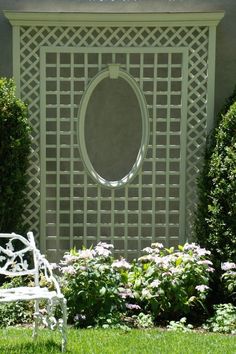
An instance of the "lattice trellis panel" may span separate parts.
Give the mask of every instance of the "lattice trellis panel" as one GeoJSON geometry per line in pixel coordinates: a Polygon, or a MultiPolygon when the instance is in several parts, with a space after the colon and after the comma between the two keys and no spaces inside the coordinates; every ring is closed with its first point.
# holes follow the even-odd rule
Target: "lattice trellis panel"
{"type": "Polygon", "coordinates": [[[141,54],[139,49],[127,51],[123,48],[108,50],[96,53],[92,50],[57,49],[43,48],[41,55],[42,72],[41,85],[41,97],[46,106],[41,108],[41,121],[45,118],[45,123],[41,122],[41,154],[46,157],[41,160],[42,178],[41,191],[42,199],[41,208],[46,219],[42,217],[41,231],[44,235],[44,248],[48,250],[65,250],[75,245],[80,246],[95,243],[99,240],[113,242],[118,253],[134,256],[142,248],[157,240],[169,245],[175,245],[179,242],[180,228],[180,210],[184,208],[185,200],[181,196],[184,192],[185,168],[181,169],[185,164],[185,158],[181,154],[185,145],[186,134],[180,135],[186,125],[185,113],[183,112],[184,98],[184,69],[187,69],[186,51],[171,49],[161,52],[150,50],[141,54]],[[145,95],[149,113],[151,131],[147,154],[138,176],[125,187],[117,190],[110,190],[96,185],[83,168],[76,135],[78,119],[78,110],[81,98],[90,80],[111,62],[118,63],[135,78],[145,95]]]}
{"type": "MultiPolygon", "coordinates": [[[[21,97],[29,104],[30,118],[33,130],[33,140],[32,163],[29,172],[29,190],[31,191],[29,208],[25,216],[25,223],[39,235],[40,205],[40,102],[40,47],[71,47],[84,48],[88,47],[127,48],[186,48],[188,53],[188,63],[185,69],[188,80],[187,129],[186,158],[186,207],[185,230],[180,231],[186,235],[180,235],[183,239],[190,236],[191,230],[192,212],[196,196],[196,175],[200,158],[205,141],[206,125],[206,114],[208,67],[208,27],[132,27],[56,27],[38,27],[29,26],[20,28],[21,78],[21,97]]],[[[109,204],[119,200],[121,204],[129,203],[129,188],[124,189],[125,197],[119,196],[120,191],[113,191],[113,196],[105,197],[106,192],[99,187],[98,191],[101,202],[103,198],[111,198],[109,204]]],[[[167,234],[160,231],[152,219],[147,223],[149,230],[145,236],[147,240],[162,239],[167,234]]],[[[124,238],[125,246],[119,248],[127,251],[133,249],[139,250],[143,245],[140,238],[129,245],[124,238]]],[[[150,174],[148,185],[153,184],[152,192],[143,198],[150,198],[154,189],[158,196],[158,185],[157,178],[150,174]]],[[[148,161],[149,158],[155,159],[155,156],[150,157],[149,150],[145,164],[151,163],[150,171],[156,171],[159,165],[148,161]]],[[[134,67],[134,72],[126,64],[126,69],[138,79],[138,69],[134,67]]],[[[151,130],[153,131],[153,125],[157,126],[158,117],[152,119],[153,115],[150,115],[151,130]]],[[[143,209],[153,210],[155,198],[151,201],[147,199],[148,206],[143,209]]],[[[143,208],[140,194],[135,194],[139,208],[143,208]]],[[[171,89],[167,95],[168,106],[171,112],[171,89]]],[[[135,224],[139,225],[142,215],[138,214],[138,216],[134,216],[135,224]]],[[[165,195],[165,202],[170,203],[170,188],[165,195]]],[[[158,138],[151,135],[151,144],[158,144],[158,138]]],[[[166,59],[167,71],[171,69],[170,59],[166,59]]],[[[125,226],[129,223],[127,214],[122,222],[125,226]]],[[[165,139],[170,143],[171,135],[167,134],[165,139]]],[[[171,148],[165,158],[170,159],[171,148]]],[[[166,218],[162,225],[170,223],[166,218]]],[[[81,220],[81,224],[87,223],[86,219],[81,220]]],[[[163,210],[161,206],[156,206],[157,210],[163,210]]],[[[165,240],[172,237],[170,232],[165,240]]],[[[58,61],[50,63],[58,66],[58,61]]],[[[177,126],[175,131],[182,133],[177,126]]],[[[148,91],[141,82],[143,90],[148,91]]],[[[169,184],[178,183],[170,180],[169,184]]],[[[176,232],[173,232],[174,237],[176,240],[176,232]]],[[[95,67],[96,72],[100,67],[95,67]]],[[[77,116],[74,112],[73,119],[77,116]]],[[[140,236],[143,230],[139,230],[140,236]]],[[[155,95],[156,99],[161,96],[155,95]]],[[[172,127],[168,126],[169,132],[172,127]]],[[[91,224],[98,222],[94,220],[91,224]]],[[[153,104],[153,94],[151,99],[153,104]]],[[[134,230],[135,235],[138,230],[134,230]]],[[[91,78],[88,74],[87,79],[91,78]]],[[[57,105],[61,104],[60,100],[57,105]]]]}

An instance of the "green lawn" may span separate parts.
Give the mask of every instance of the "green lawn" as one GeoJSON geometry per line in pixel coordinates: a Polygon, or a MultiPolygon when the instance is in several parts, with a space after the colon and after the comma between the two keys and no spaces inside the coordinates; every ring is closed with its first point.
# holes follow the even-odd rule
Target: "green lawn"
{"type": "MultiPolygon", "coordinates": [[[[151,353],[170,354],[236,354],[236,337],[218,334],[188,333],[181,333],[162,331],[157,329],[147,330],[133,330],[126,332],[121,330],[89,329],[84,330],[68,329],[68,348],[67,353],[76,354],[76,353],[93,354],[97,353],[102,354],[109,354],[113,353],[118,354],[153,354],[151,353]]],[[[31,337],[31,329],[16,328],[0,329],[0,354],[31,354],[38,354],[60,353],[60,337],[59,333],[46,330],[41,330],[37,340],[33,341],[31,337]]]]}

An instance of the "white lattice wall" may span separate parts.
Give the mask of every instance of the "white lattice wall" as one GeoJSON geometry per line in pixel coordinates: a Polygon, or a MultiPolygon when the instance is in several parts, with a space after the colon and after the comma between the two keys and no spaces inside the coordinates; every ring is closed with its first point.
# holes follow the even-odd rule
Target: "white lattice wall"
{"type": "Polygon", "coordinates": [[[160,241],[168,245],[175,245],[191,237],[194,205],[196,198],[196,176],[205,142],[208,117],[212,121],[212,108],[213,84],[208,85],[209,75],[213,81],[215,22],[213,27],[206,24],[191,25],[169,24],[159,26],[150,24],[124,25],[115,23],[111,25],[86,25],[76,26],[42,25],[20,25],[15,27],[15,38],[19,37],[20,42],[17,49],[19,65],[18,74],[21,98],[29,104],[30,119],[33,140],[28,190],[29,204],[25,216],[26,226],[39,235],[42,248],[48,250],[51,254],[63,252],[73,246],[89,245],[99,240],[112,241],[118,253],[126,255],[137,255],[142,248],[154,241],[160,241]],[[96,184],[84,170],[76,137],[79,102],[90,80],[110,62],[121,64],[122,68],[134,77],[145,96],[149,111],[150,138],[147,154],[139,174],[131,183],[120,189],[110,190],[96,184]]]}

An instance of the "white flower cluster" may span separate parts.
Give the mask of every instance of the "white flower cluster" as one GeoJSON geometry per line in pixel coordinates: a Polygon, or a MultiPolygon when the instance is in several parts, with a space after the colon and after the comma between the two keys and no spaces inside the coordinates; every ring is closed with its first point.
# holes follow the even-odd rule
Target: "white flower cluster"
{"type": "Polygon", "coordinates": [[[211,255],[211,252],[210,251],[205,249],[206,248],[201,248],[200,246],[195,243],[190,243],[192,244],[186,243],[183,248],[183,251],[192,251],[199,256],[211,255]]]}
{"type": "Polygon", "coordinates": [[[79,250],[78,253],[77,259],[89,259],[94,258],[95,254],[95,251],[90,249],[86,249],[84,250],[79,250]]]}
{"type": "Polygon", "coordinates": [[[119,259],[121,260],[116,260],[112,263],[112,267],[118,269],[124,270],[128,270],[132,267],[131,266],[124,258],[119,259]]]}
{"type": "Polygon", "coordinates": [[[111,256],[112,252],[110,251],[115,247],[111,244],[108,244],[104,242],[99,242],[96,246],[94,250],[95,254],[99,256],[102,256],[106,258],[110,256],[111,256]]]}
{"type": "Polygon", "coordinates": [[[119,295],[122,299],[130,298],[133,298],[134,297],[132,292],[131,289],[127,288],[120,287],[118,290],[120,291],[118,293],[119,295]]]}
{"type": "Polygon", "coordinates": [[[221,264],[221,268],[222,270],[227,271],[236,269],[236,264],[232,262],[225,262],[221,264]]]}
{"type": "Polygon", "coordinates": [[[62,274],[63,273],[71,275],[75,275],[76,273],[76,271],[73,265],[69,265],[69,266],[64,267],[60,270],[62,270],[62,274]]]}
{"type": "Polygon", "coordinates": [[[135,304],[129,304],[127,303],[125,304],[127,309],[134,310],[141,310],[141,307],[139,305],[135,304]]]}
{"type": "Polygon", "coordinates": [[[201,247],[194,243],[186,243],[183,247],[181,251],[174,252],[173,248],[168,254],[161,243],[155,243],[148,247],[144,248],[142,252],[148,253],[145,255],[140,257],[139,260],[143,263],[147,263],[152,262],[158,266],[169,271],[174,274],[178,273],[179,264],[181,266],[186,264],[190,262],[196,262],[196,264],[205,266],[207,272],[212,272],[215,270],[212,268],[213,264],[209,259],[202,259],[203,257],[210,256],[211,252],[201,247]]]}
{"type": "Polygon", "coordinates": [[[70,254],[66,253],[63,257],[63,262],[62,260],[61,264],[66,265],[74,264],[78,259],[78,256],[73,255],[69,253],[70,254]]]}
{"type": "Polygon", "coordinates": [[[210,288],[206,285],[199,285],[195,287],[196,290],[200,292],[204,292],[204,291],[209,289],[210,288]]]}
{"type": "MultiPolygon", "coordinates": [[[[66,253],[63,257],[63,261],[60,264],[62,265],[61,269],[63,274],[64,273],[70,275],[75,275],[78,270],[79,270],[83,271],[87,269],[87,261],[89,261],[100,257],[107,258],[111,256],[112,252],[111,250],[115,247],[111,244],[110,244],[103,242],[99,242],[95,247],[93,250],[92,248],[79,250],[76,253],[74,250],[70,253],[66,253]]],[[[100,265],[98,266],[101,268],[104,266],[100,265]]]]}

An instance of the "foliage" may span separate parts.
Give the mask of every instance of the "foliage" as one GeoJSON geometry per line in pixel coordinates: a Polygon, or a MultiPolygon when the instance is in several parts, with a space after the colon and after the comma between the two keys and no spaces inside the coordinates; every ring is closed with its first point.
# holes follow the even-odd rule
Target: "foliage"
{"type": "Polygon", "coordinates": [[[1,160],[0,169],[0,232],[22,232],[22,215],[26,201],[26,197],[25,192],[27,179],[25,174],[28,166],[28,157],[30,150],[29,126],[27,120],[27,107],[21,100],[16,98],[15,93],[15,86],[12,79],[0,78],[0,162],[1,160]]]}
{"type": "Polygon", "coordinates": [[[222,304],[216,305],[214,306],[215,312],[214,316],[212,318],[208,319],[204,327],[206,329],[215,332],[228,333],[232,334],[236,334],[236,307],[234,306],[230,303],[226,304],[222,304]]]}
{"type": "Polygon", "coordinates": [[[62,281],[63,291],[67,299],[69,311],[69,321],[81,327],[94,326],[119,327],[121,323],[137,327],[141,326],[143,322],[151,324],[153,320],[181,318],[184,314],[188,314],[190,310],[203,306],[209,291],[209,285],[210,274],[214,271],[210,259],[210,252],[194,244],[187,244],[179,247],[178,252],[172,249],[165,249],[162,244],[153,244],[144,250],[147,254],[129,264],[125,259],[115,260],[111,255],[112,244],[100,243],[93,249],[73,250],[65,255],[62,264],[63,281],[62,281]]]}
{"type": "Polygon", "coordinates": [[[223,263],[222,263],[221,267],[223,271],[222,278],[223,283],[223,287],[225,292],[226,297],[230,297],[234,302],[235,304],[236,300],[236,264],[232,262],[225,262],[223,263]]]}
{"type": "Polygon", "coordinates": [[[169,330],[179,332],[188,332],[192,330],[193,328],[194,327],[190,324],[186,324],[187,319],[186,318],[185,316],[178,321],[170,321],[169,325],[167,326],[167,330],[169,330]]]}
{"type": "MultiPolygon", "coordinates": [[[[21,324],[28,323],[32,321],[33,313],[33,302],[20,301],[16,301],[18,302],[2,303],[0,305],[0,327],[12,326],[17,324],[21,324]]],[[[12,281],[6,282],[5,282],[1,288],[11,288],[25,285],[25,280],[21,277],[16,277],[11,280],[12,281]]]]}
{"type": "Polygon", "coordinates": [[[67,300],[69,311],[69,321],[81,327],[95,325],[115,325],[119,322],[120,314],[125,310],[125,299],[126,295],[123,285],[127,280],[127,269],[131,266],[125,260],[115,261],[111,256],[111,251],[112,245],[100,242],[94,249],[73,250],[69,254],[65,254],[62,264],[62,271],[64,275],[62,283],[63,289],[67,300]]]}
{"type": "Polygon", "coordinates": [[[222,261],[225,259],[232,260],[236,259],[236,202],[235,198],[236,190],[236,103],[231,106],[228,112],[224,117],[219,127],[216,137],[216,146],[212,155],[210,166],[209,175],[212,179],[213,186],[210,192],[210,203],[208,207],[209,214],[208,223],[210,231],[207,242],[209,248],[213,253],[217,259],[222,261]]]}
{"type": "Polygon", "coordinates": [[[236,201],[234,197],[236,190],[236,100],[236,87],[233,94],[227,101],[219,115],[218,120],[218,126],[210,137],[209,135],[204,158],[203,167],[198,180],[198,205],[196,213],[195,229],[197,242],[211,251],[214,258],[214,262],[217,269],[220,270],[220,264],[226,259],[233,261],[236,259],[236,201]]]}
{"type": "Polygon", "coordinates": [[[224,105],[218,115],[218,124],[220,123],[222,118],[228,111],[232,104],[233,105],[236,101],[236,87],[235,85],[232,95],[228,98],[227,98],[224,105]]]}
{"type": "Polygon", "coordinates": [[[154,323],[153,318],[150,314],[146,314],[142,312],[137,315],[133,315],[132,317],[134,320],[134,327],[146,329],[144,328],[150,328],[154,327],[154,323]]]}
{"type": "MultiPolygon", "coordinates": [[[[68,302],[69,322],[73,323],[80,327],[93,327],[113,328],[131,331],[130,327],[143,328],[149,328],[162,319],[169,320],[168,330],[179,332],[189,332],[193,327],[187,324],[187,319],[182,315],[199,309],[200,304],[204,309],[206,298],[210,289],[208,283],[213,270],[209,251],[193,243],[179,246],[178,250],[164,248],[162,244],[155,243],[143,250],[146,254],[130,264],[125,259],[115,260],[111,253],[112,245],[100,242],[94,248],[78,250],[73,249],[70,253],[66,253],[61,264],[62,275],[61,283],[68,302]],[[180,321],[170,321],[174,318],[180,321]]],[[[206,322],[205,328],[214,331],[219,331],[227,333],[236,333],[236,308],[231,304],[215,305],[216,314],[206,322]]],[[[0,323],[5,326],[32,321],[33,311],[33,303],[19,302],[0,306],[0,323]]],[[[223,274],[222,279],[229,293],[235,294],[235,282],[236,264],[232,262],[224,262],[222,266],[223,274]]],[[[27,284],[33,286],[32,278],[15,277],[8,283],[3,284],[5,288],[20,286],[27,284]]],[[[45,283],[43,276],[41,282],[45,283]]]]}
{"type": "Polygon", "coordinates": [[[155,243],[143,250],[148,254],[141,257],[134,264],[132,269],[129,273],[129,280],[134,296],[139,303],[141,307],[144,307],[146,311],[150,311],[157,321],[161,318],[168,319],[175,319],[189,313],[191,309],[200,304],[204,307],[204,302],[206,299],[209,289],[208,285],[211,271],[213,273],[212,262],[208,259],[210,252],[194,244],[187,244],[180,246],[177,252],[173,248],[165,249],[162,244],[155,243]]]}

